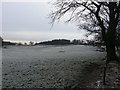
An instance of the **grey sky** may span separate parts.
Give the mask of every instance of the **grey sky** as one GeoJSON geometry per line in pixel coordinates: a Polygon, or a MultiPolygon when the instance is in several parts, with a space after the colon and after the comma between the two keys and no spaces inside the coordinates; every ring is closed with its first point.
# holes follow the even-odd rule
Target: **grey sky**
{"type": "Polygon", "coordinates": [[[75,38],[76,39],[81,39],[85,38],[84,35],[85,32],[78,30],[75,24],[73,23],[66,24],[62,21],[65,21],[66,17],[63,18],[59,23],[55,23],[55,24],[51,31],[50,29],[51,25],[50,23],[49,25],[50,19],[47,18],[47,17],[51,11],[51,5],[46,2],[2,2],[2,35],[3,39],[10,40],[14,40],[31,41],[40,41],[56,39],[60,38],[63,39],[69,39],[71,40],[75,38]]]}

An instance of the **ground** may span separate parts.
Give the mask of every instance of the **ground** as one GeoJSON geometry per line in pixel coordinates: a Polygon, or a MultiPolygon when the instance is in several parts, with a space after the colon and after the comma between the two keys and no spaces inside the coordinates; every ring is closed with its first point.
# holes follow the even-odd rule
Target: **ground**
{"type": "Polygon", "coordinates": [[[112,62],[113,63],[109,63],[107,68],[106,75],[106,85],[103,85],[103,72],[105,64],[105,61],[100,60],[102,61],[98,62],[86,64],[82,71],[83,72],[83,76],[82,81],[78,87],[80,86],[87,87],[85,86],[92,88],[90,87],[95,88],[104,88],[102,87],[109,88],[114,88],[112,87],[116,88],[120,88],[119,85],[120,87],[120,64],[112,62]]]}
{"type": "Polygon", "coordinates": [[[105,86],[102,85],[102,78],[105,61],[102,59],[105,58],[105,52],[102,52],[96,51],[97,47],[74,45],[72,46],[51,46],[47,47],[45,46],[39,47],[41,46],[20,47],[8,47],[7,49],[3,49],[3,53],[2,72],[2,82],[3,88],[52,88],[68,88],[87,87],[105,87],[109,85],[110,86],[115,87],[119,86],[119,75],[120,77],[118,66],[117,64],[110,64],[107,71],[107,85],[105,86]],[[116,72],[114,74],[113,70],[114,71],[116,72]]]}

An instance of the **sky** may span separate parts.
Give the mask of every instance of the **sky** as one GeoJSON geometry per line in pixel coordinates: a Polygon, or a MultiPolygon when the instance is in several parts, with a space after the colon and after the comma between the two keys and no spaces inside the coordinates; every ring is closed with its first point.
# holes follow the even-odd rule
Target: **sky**
{"type": "MultiPolygon", "coordinates": [[[[53,6],[50,4],[49,4],[47,0],[43,1],[39,0],[39,3],[38,0],[34,0],[34,2],[31,0],[25,2],[19,0],[11,0],[11,2],[8,0],[3,0],[2,3],[2,38],[5,40],[23,41],[35,41],[35,42],[51,40],[56,39],[67,39],[71,40],[76,39],[85,39],[85,32],[81,30],[78,30],[78,28],[75,23],[69,23],[67,24],[63,21],[67,20],[68,17],[66,16],[61,19],[59,23],[57,21],[54,25],[51,30],[50,18],[48,18],[49,15],[53,9],[53,6]]],[[[1,2],[0,5],[1,7],[1,2]]],[[[1,8],[0,10],[1,12],[1,8]]]]}

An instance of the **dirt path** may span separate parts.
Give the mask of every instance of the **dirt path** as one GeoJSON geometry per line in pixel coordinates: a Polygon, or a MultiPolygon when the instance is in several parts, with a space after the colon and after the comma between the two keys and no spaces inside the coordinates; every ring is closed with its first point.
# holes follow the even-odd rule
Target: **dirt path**
{"type": "Polygon", "coordinates": [[[80,87],[78,88],[85,87],[94,87],[98,85],[95,85],[98,80],[101,80],[101,76],[103,73],[102,74],[103,69],[103,65],[104,65],[102,61],[98,62],[88,62],[90,63],[86,62],[83,66],[81,71],[81,75],[80,73],[78,77],[80,77],[76,79],[80,82],[76,85],[74,87],[73,85],[73,89],[75,87],[80,87]]]}
{"type": "Polygon", "coordinates": [[[110,87],[119,88],[120,84],[120,65],[115,63],[110,63],[108,66],[106,76],[106,85],[103,85],[102,80],[103,76],[102,78],[104,67],[104,61],[99,61],[101,62],[96,62],[90,63],[85,65],[82,70],[82,74],[80,76],[80,83],[75,87],[85,87],[92,88],[99,87],[99,88],[103,87],[112,88],[110,87]]]}
{"type": "Polygon", "coordinates": [[[89,87],[90,86],[98,80],[100,79],[100,75],[102,74],[102,65],[98,63],[91,63],[87,65],[83,68],[82,73],[83,71],[82,76],[83,76],[82,79],[82,83],[79,83],[82,85],[79,85],[84,87],[88,86],[89,87]]]}

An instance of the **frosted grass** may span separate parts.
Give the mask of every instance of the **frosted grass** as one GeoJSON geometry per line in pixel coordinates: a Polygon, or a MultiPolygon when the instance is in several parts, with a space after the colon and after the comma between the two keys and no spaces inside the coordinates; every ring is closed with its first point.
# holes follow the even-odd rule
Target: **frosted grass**
{"type": "Polygon", "coordinates": [[[96,51],[97,48],[95,47],[89,46],[71,45],[69,46],[20,46],[12,47],[12,46],[2,50],[2,61],[3,59],[2,68],[2,80],[3,78],[2,83],[3,87],[13,87],[22,88],[20,87],[29,88],[44,88],[42,87],[49,88],[62,88],[76,84],[80,81],[78,80],[79,76],[80,72],[81,74],[81,70],[80,70],[84,64],[84,62],[95,62],[95,61],[103,59],[105,57],[105,53],[96,51]]]}

